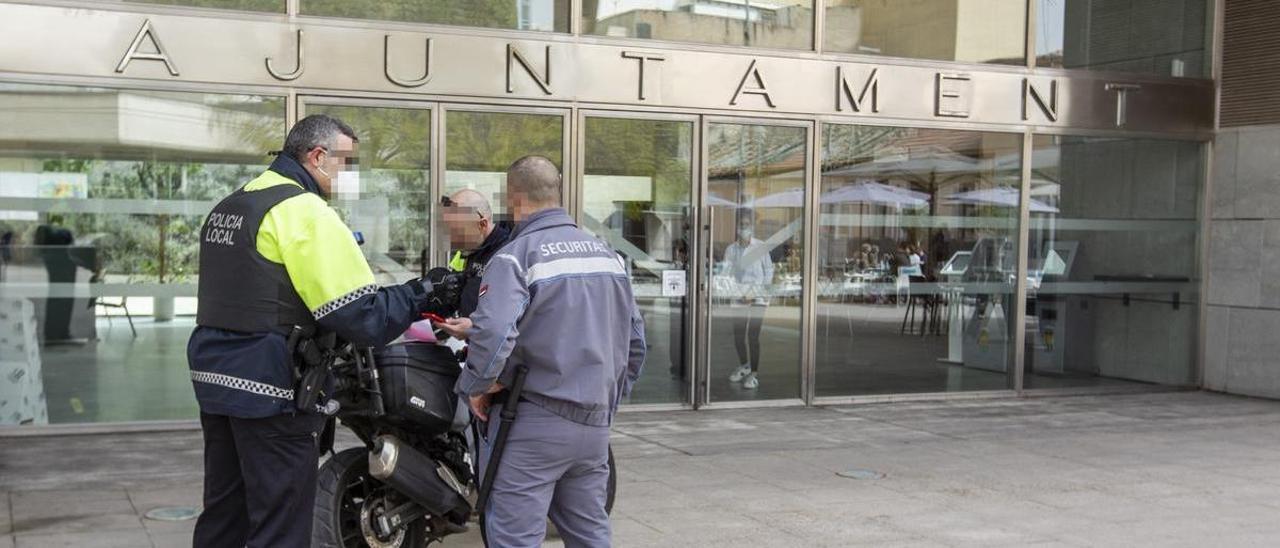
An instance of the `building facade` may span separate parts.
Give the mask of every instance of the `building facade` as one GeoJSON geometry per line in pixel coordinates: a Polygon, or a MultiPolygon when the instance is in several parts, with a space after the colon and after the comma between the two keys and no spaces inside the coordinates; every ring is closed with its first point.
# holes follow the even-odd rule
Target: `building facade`
{"type": "Polygon", "coordinates": [[[1280,327],[1280,298],[1273,276],[1280,275],[1279,249],[1280,171],[1280,58],[1276,35],[1266,26],[1280,20],[1280,4],[1253,0],[1233,0],[1226,3],[1224,12],[1219,127],[1214,142],[1211,213],[1207,235],[1209,240],[1206,339],[1203,385],[1205,389],[1280,399],[1280,347],[1276,347],[1276,329],[1280,327]]]}
{"type": "MultiPolygon", "coordinates": [[[[0,2],[0,355],[0,425],[184,421],[196,418],[184,351],[194,320],[199,225],[214,202],[263,170],[293,120],[322,111],[349,121],[360,135],[360,186],[337,192],[332,203],[364,240],[366,255],[382,283],[403,282],[449,256],[438,205],[440,196],[468,187],[500,197],[506,165],[526,153],[548,156],[565,172],[564,202],[584,227],[610,243],[626,258],[646,321],[651,356],[630,408],[790,405],[1184,387],[1234,388],[1217,381],[1215,334],[1259,312],[1243,289],[1220,302],[1208,275],[1267,287],[1257,247],[1239,247],[1267,231],[1239,224],[1259,206],[1237,183],[1231,205],[1209,191],[1223,149],[1216,149],[1223,3],[1206,0],[497,0],[455,1],[179,0],[131,1],[0,2]],[[742,365],[758,371],[759,387],[728,379],[742,365]],[[1224,263],[1206,260],[1221,248],[1239,256],[1224,263]]],[[[1241,152],[1251,139],[1231,134],[1241,152]]]]}

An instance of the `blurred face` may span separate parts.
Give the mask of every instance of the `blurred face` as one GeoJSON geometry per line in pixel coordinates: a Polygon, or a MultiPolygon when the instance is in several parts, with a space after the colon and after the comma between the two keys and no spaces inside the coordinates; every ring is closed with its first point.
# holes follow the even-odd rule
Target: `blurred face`
{"type": "Polygon", "coordinates": [[[456,204],[447,199],[443,207],[443,219],[449,233],[451,246],[455,249],[468,250],[478,248],[484,241],[490,231],[491,219],[485,218],[477,209],[456,204]]]}
{"type": "Polygon", "coordinates": [[[752,224],[749,219],[742,219],[738,224],[737,237],[739,241],[746,243],[750,241],[754,233],[752,224]]]}
{"type": "Polygon", "coordinates": [[[333,148],[317,147],[308,152],[304,166],[312,176],[325,194],[330,195],[332,191],[334,181],[345,171],[354,171],[358,169],[356,144],[349,136],[339,134],[333,148]]]}

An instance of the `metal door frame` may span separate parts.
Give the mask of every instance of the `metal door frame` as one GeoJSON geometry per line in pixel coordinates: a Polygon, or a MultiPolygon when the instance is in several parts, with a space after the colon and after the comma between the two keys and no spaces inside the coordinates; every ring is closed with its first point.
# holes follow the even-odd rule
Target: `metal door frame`
{"type": "MultiPolygon", "coordinates": [[[[439,102],[438,146],[434,147],[439,158],[438,192],[444,192],[447,167],[447,116],[450,111],[480,113],[530,115],[552,115],[561,117],[561,138],[562,174],[575,173],[577,168],[573,151],[576,144],[573,139],[575,134],[573,107],[552,107],[535,103],[521,105],[509,104],[476,104],[449,102],[439,102]]],[[[573,211],[576,206],[570,178],[562,176],[561,193],[563,206],[569,211],[573,211]]],[[[447,246],[438,241],[439,245],[434,246],[433,264],[444,264],[448,261],[447,246]]],[[[432,208],[439,208],[438,197],[432,208]]]]}
{"type": "Polygon", "coordinates": [[[683,395],[683,401],[678,403],[629,404],[619,407],[620,411],[649,411],[691,409],[696,407],[697,357],[701,342],[696,329],[700,312],[700,298],[697,285],[700,250],[699,234],[701,203],[699,191],[702,168],[701,124],[699,115],[672,113],[656,113],[621,110],[575,109],[575,167],[570,178],[569,185],[575,198],[574,206],[570,211],[574,218],[581,224],[585,186],[586,138],[586,119],[597,118],[649,121],[662,121],[688,123],[691,131],[690,194],[690,234],[687,242],[689,262],[686,267],[689,271],[685,313],[688,319],[684,328],[686,347],[683,357],[688,368],[689,376],[683,395]]]}
{"type": "Polygon", "coordinates": [[[429,200],[427,228],[429,232],[426,244],[428,264],[445,264],[435,259],[439,251],[438,238],[443,226],[439,224],[440,215],[439,198],[442,185],[443,167],[441,163],[443,159],[438,146],[442,121],[441,106],[439,102],[430,100],[386,99],[361,96],[350,96],[315,94],[298,94],[291,91],[287,102],[289,115],[288,127],[292,127],[297,121],[306,115],[307,107],[312,105],[341,107],[428,110],[430,114],[430,127],[428,131],[428,186],[429,200]]]}
{"type": "Polygon", "coordinates": [[[696,366],[695,409],[705,408],[724,409],[803,406],[811,402],[812,394],[813,363],[812,332],[814,309],[810,304],[816,287],[812,269],[812,253],[816,249],[812,235],[808,231],[812,223],[810,206],[815,200],[815,171],[812,161],[815,146],[817,121],[811,118],[771,118],[707,115],[701,118],[700,156],[702,160],[698,181],[697,200],[699,207],[697,274],[695,285],[697,289],[699,314],[695,319],[697,330],[696,340],[700,345],[696,366]],[[707,142],[710,128],[712,124],[749,125],[801,128],[805,130],[805,149],[804,184],[806,203],[802,216],[804,225],[803,246],[805,257],[802,269],[801,314],[800,329],[799,394],[795,398],[714,402],[710,396],[711,378],[710,374],[711,358],[710,340],[711,320],[710,292],[708,274],[713,263],[709,206],[707,207],[710,160],[707,142]]]}

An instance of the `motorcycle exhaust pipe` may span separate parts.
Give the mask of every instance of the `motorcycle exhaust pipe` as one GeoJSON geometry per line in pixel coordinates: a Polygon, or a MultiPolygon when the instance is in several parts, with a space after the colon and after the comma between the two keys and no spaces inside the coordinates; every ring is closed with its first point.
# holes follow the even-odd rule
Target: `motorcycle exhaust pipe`
{"type": "Polygon", "coordinates": [[[432,516],[443,516],[456,510],[467,514],[465,495],[466,488],[448,468],[393,436],[384,435],[377,438],[369,455],[369,471],[371,476],[385,483],[427,509],[432,516]]]}

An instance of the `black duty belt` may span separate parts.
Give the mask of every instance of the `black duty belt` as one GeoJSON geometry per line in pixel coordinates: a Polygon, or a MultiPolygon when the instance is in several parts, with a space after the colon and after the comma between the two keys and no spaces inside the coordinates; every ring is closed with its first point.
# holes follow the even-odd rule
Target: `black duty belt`
{"type": "MultiPolygon", "coordinates": [[[[493,394],[491,401],[491,406],[496,405],[504,405],[508,404],[511,396],[511,389],[504,389],[493,394]]],[[[520,402],[531,403],[531,400],[522,396],[519,399],[520,402]]]]}

